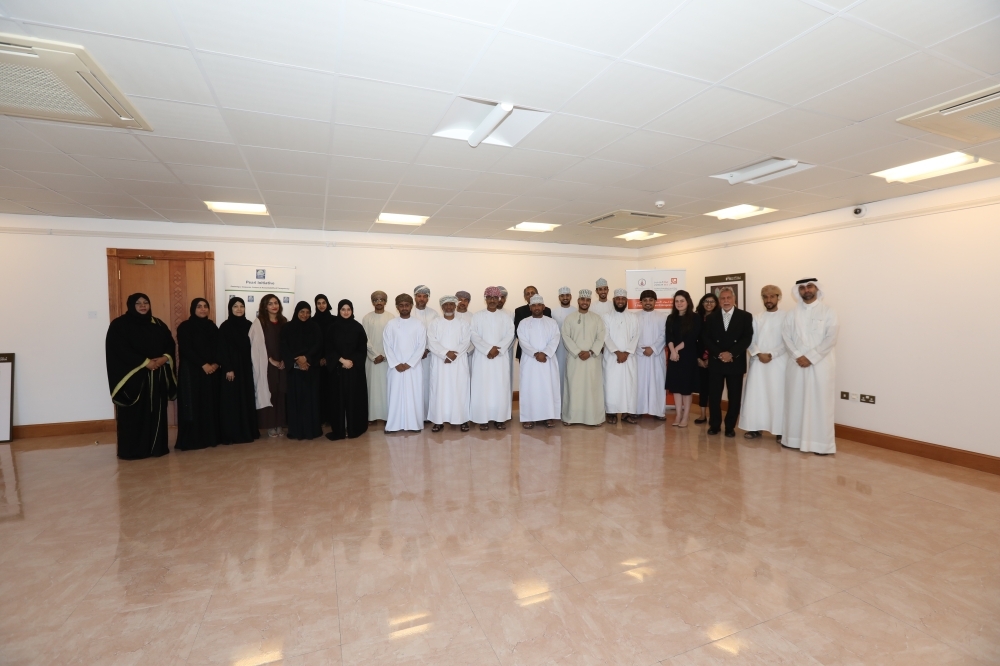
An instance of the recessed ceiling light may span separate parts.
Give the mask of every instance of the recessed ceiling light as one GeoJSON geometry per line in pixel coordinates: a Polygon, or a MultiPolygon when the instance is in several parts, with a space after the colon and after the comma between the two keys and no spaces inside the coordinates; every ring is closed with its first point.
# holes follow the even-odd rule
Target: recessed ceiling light
{"type": "Polygon", "coordinates": [[[659,233],[649,232],[638,230],[619,235],[614,237],[630,241],[640,241],[647,240],[663,236],[665,234],[659,233]]]}
{"type": "Polygon", "coordinates": [[[794,159],[771,158],[739,169],[720,174],[712,175],[712,178],[727,180],[730,185],[734,185],[746,182],[753,184],[767,180],[796,171],[800,171],[814,166],[802,163],[794,159]]]}
{"type": "Polygon", "coordinates": [[[427,220],[429,216],[421,216],[404,214],[386,213],[380,213],[377,223],[416,226],[423,225],[427,220]]]}
{"type": "Polygon", "coordinates": [[[992,164],[990,161],[960,152],[955,152],[870,174],[874,176],[884,178],[888,183],[897,182],[909,183],[925,179],[980,167],[992,164]]]}
{"type": "Polygon", "coordinates": [[[268,215],[267,207],[263,204],[204,201],[205,205],[213,212],[220,213],[248,214],[249,215],[268,215]]]}
{"type": "Polygon", "coordinates": [[[705,213],[706,216],[712,216],[716,217],[720,220],[730,219],[735,220],[743,219],[767,213],[773,212],[777,209],[774,209],[746,204],[739,205],[719,210],[713,212],[705,213]]]}
{"type": "Polygon", "coordinates": [[[508,229],[509,230],[531,232],[546,232],[551,231],[561,225],[555,224],[532,222],[522,222],[508,229]]]}

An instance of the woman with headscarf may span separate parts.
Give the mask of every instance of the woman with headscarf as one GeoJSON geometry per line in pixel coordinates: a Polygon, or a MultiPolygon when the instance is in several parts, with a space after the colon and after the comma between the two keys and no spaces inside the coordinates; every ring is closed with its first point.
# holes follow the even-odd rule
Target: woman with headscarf
{"type": "MultiPolygon", "coordinates": [[[[695,424],[704,424],[708,421],[709,384],[710,380],[708,371],[709,353],[701,335],[698,342],[699,356],[697,361],[698,369],[698,382],[699,404],[701,411],[701,416],[694,421],[695,424]]],[[[704,323],[710,313],[718,307],[717,297],[712,293],[706,293],[700,300],[696,309],[696,314],[703,325],[701,330],[704,330],[704,323]]]]}
{"type": "Polygon", "coordinates": [[[106,337],[106,363],[111,397],[116,407],[117,437],[117,454],[120,459],[131,460],[169,454],[166,401],[175,399],[177,386],[174,372],[175,344],[169,329],[165,323],[153,317],[149,298],[145,294],[135,293],[128,297],[126,313],[111,321],[106,337]]]}
{"type": "Polygon", "coordinates": [[[179,354],[177,415],[178,431],[175,450],[192,450],[213,447],[219,443],[219,412],[218,408],[219,384],[219,332],[215,322],[209,318],[210,304],[203,298],[196,298],[191,302],[189,319],[181,323],[177,329],[177,337],[179,354]]]}
{"type": "Polygon", "coordinates": [[[319,364],[323,349],[323,341],[318,323],[311,318],[311,306],[304,300],[296,305],[293,317],[281,332],[282,356],[287,372],[287,396],[286,401],[288,421],[287,436],[291,439],[313,439],[323,434],[320,411],[319,394],[319,374],[323,371],[319,364]]]}
{"type": "Polygon", "coordinates": [[[331,402],[330,409],[332,431],[325,436],[331,440],[357,437],[366,432],[368,425],[368,398],[365,365],[368,348],[368,340],[364,327],[355,319],[352,301],[345,299],[338,302],[338,314],[327,328],[325,335],[325,354],[330,377],[331,402]]]}
{"type": "MultiPolygon", "coordinates": [[[[323,424],[331,423],[330,405],[331,407],[330,378],[327,365],[327,360],[324,355],[320,360],[319,387],[321,420],[323,424]]],[[[324,339],[327,330],[334,318],[328,298],[323,294],[317,294],[314,299],[315,311],[313,318],[319,326],[322,339],[324,339]]]]}
{"type": "Polygon", "coordinates": [[[258,426],[267,429],[270,437],[278,437],[281,433],[281,428],[286,425],[286,368],[282,351],[281,333],[287,322],[282,312],[283,308],[280,300],[275,294],[266,294],[260,301],[258,315],[250,328],[251,354],[253,369],[258,426]]]}
{"type": "Polygon", "coordinates": [[[232,297],[228,305],[228,318],[219,326],[219,356],[221,380],[220,385],[220,442],[224,444],[246,443],[254,441],[260,435],[258,427],[249,332],[252,324],[245,316],[245,301],[239,297],[232,297]]]}

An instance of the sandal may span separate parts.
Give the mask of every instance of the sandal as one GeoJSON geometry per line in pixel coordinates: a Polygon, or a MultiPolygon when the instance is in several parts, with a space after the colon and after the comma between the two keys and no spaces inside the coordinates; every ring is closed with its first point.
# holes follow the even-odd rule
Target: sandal
{"type": "Polygon", "coordinates": [[[431,429],[432,432],[438,432],[442,430],[443,428],[443,424],[434,424],[431,429]]]}
{"type": "Polygon", "coordinates": [[[634,425],[638,423],[638,421],[634,416],[630,415],[626,415],[622,417],[622,419],[625,423],[632,424],[634,425]]]}
{"type": "Polygon", "coordinates": [[[525,429],[533,429],[534,427],[534,423],[532,422],[523,422],[522,424],[522,428],[525,429]]]}
{"type": "Polygon", "coordinates": [[[546,428],[551,428],[555,427],[554,423],[552,423],[552,420],[546,420],[545,423],[546,428]]]}
{"type": "Polygon", "coordinates": [[[479,424],[479,430],[481,431],[485,431],[489,430],[489,424],[487,423],[485,424],[479,424]]]}
{"type": "Polygon", "coordinates": [[[571,424],[565,421],[561,421],[562,425],[567,427],[571,426],[571,424]]]}
{"type": "Polygon", "coordinates": [[[607,415],[606,420],[607,423],[613,425],[618,423],[618,419],[617,415],[607,415]]]}
{"type": "Polygon", "coordinates": [[[762,436],[760,431],[749,431],[744,434],[744,438],[748,440],[759,438],[762,436]]]}
{"type": "Polygon", "coordinates": [[[506,426],[504,422],[495,422],[495,426],[497,430],[505,430],[506,426]]]}
{"type": "Polygon", "coordinates": [[[466,423],[461,424],[460,429],[463,432],[467,432],[470,430],[470,426],[468,422],[464,422],[466,423]]]}

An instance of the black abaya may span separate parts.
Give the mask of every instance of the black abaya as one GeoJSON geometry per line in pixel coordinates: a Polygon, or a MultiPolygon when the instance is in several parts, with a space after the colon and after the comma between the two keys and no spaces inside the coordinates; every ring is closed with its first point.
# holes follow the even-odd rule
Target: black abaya
{"type": "Polygon", "coordinates": [[[319,399],[319,375],[322,369],[319,364],[322,353],[323,343],[319,326],[312,318],[305,321],[299,320],[298,313],[303,309],[312,310],[307,302],[303,301],[297,304],[293,315],[281,331],[282,355],[286,367],[287,387],[286,399],[287,435],[289,439],[313,439],[323,434],[322,430],[319,399]],[[309,366],[308,370],[301,370],[295,362],[298,356],[304,356],[309,366]]]}
{"type": "Polygon", "coordinates": [[[325,436],[331,440],[357,437],[366,432],[368,425],[368,397],[365,364],[367,353],[367,336],[363,326],[354,318],[352,302],[345,299],[338,304],[337,315],[327,329],[325,337],[325,351],[331,384],[330,410],[332,431],[325,436]],[[338,314],[345,304],[351,307],[351,316],[348,320],[338,314]],[[350,369],[343,368],[341,357],[354,363],[350,369]]]}
{"type": "Polygon", "coordinates": [[[220,442],[224,444],[246,443],[253,441],[259,437],[255,399],[255,390],[249,333],[252,323],[243,316],[237,317],[232,312],[233,305],[238,301],[245,304],[242,298],[236,297],[230,300],[228,318],[219,326],[220,348],[219,354],[220,368],[220,442]],[[233,380],[229,381],[226,376],[230,371],[234,374],[233,380]]]}
{"type": "MultiPolygon", "coordinates": [[[[319,366],[319,388],[321,417],[324,424],[331,422],[330,408],[331,402],[330,385],[331,377],[327,367],[319,366]]],[[[321,338],[325,339],[327,330],[334,318],[334,314],[331,310],[332,306],[325,294],[317,294],[314,300],[316,311],[313,318],[319,326],[321,338]],[[327,310],[320,312],[318,303],[321,298],[327,302],[327,310]]]]}
{"type": "Polygon", "coordinates": [[[111,397],[116,407],[117,439],[117,454],[119,458],[129,460],[169,454],[166,401],[175,399],[177,388],[173,365],[176,354],[174,340],[166,324],[152,316],[152,308],[143,316],[136,311],[135,304],[140,297],[149,300],[145,294],[137,293],[128,297],[126,313],[111,322],[106,337],[106,363],[111,397]],[[145,367],[148,361],[166,356],[170,361],[153,371],[145,367]]]}
{"type": "Polygon", "coordinates": [[[214,321],[207,317],[198,317],[195,313],[197,305],[206,299],[198,298],[191,302],[189,319],[179,325],[177,331],[179,357],[178,386],[178,431],[175,450],[193,450],[217,446],[220,440],[219,415],[220,369],[216,370],[210,374],[206,373],[203,365],[219,365],[219,331],[214,321]]]}

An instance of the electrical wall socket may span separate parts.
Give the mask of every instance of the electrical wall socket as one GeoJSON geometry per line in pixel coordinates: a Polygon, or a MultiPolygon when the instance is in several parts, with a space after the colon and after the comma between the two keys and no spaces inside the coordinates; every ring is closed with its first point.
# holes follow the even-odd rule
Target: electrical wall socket
{"type": "Polygon", "coordinates": [[[840,391],[840,398],[843,400],[849,400],[850,396],[849,392],[844,391],[840,391]]]}
{"type": "Polygon", "coordinates": [[[870,404],[875,404],[876,400],[875,396],[871,395],[861,394],[860,397],[860,402],[870,404]]]}
{"type": "Polygon", "coordinates": [[[858,402],[859,400],[859,394],[855,393],[851,393],[850,396],[850,400],[853,401],[858,402]]]}

